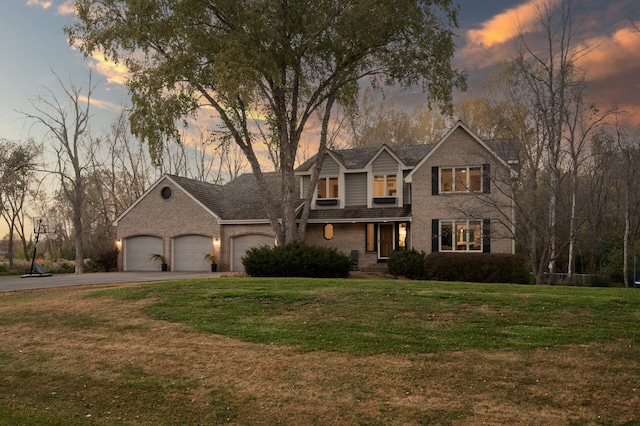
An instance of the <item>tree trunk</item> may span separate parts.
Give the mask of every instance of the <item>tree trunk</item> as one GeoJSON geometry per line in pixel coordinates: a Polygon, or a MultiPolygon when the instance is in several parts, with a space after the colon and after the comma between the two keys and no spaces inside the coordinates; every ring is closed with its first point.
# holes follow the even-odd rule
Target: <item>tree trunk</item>
{"type": "Polygon", "coordinates": [[[76,183],[74,187],[73,214],[73,223],[75,235],[76,254],[75,265],[75,273],[80,274],[84,273],[84,248],[83,239],[84,233],[82,217],[84,194],[84,190],[81,177],[76,177],[76,183]]]}
{"type": "Polygon", "coordinates": [[[629,185],[627,180],[627,185],[625,199],[625,225],[623,243],[623,268],[624,284],[626,288],[629,288],[629,268],[628,264],[629,252],[630,222],[630,190],[629,185]]]}
{"type": "Polygon", "coordinates": [[[571,209],[569,229],[569,250],[568,259],[567,278],[570,284],[571,283],[575,269],[575,259],[576,235],[576,210],[578,185],[577,184],[577,176],[574,175],[572,179],[571,209]]]}

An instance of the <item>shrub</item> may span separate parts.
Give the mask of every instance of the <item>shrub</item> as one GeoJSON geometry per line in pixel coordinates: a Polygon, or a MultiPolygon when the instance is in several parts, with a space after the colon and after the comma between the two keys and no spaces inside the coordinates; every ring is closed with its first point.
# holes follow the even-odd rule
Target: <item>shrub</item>
{"type": "Polygon", "coordinates": [[[465,253],[432,253],[425,258],[425,278],[444,281],[455,281],[495,283],[522,283],[526,284],[530,282],[529,273],[525,259],[523,255],[500,254],[465,253]]]}
{"type": "Polygon", "coordinates": [[[414,249],[409,250],[394,251],[388,260],[387,265],[389,273],[395,276],[402,276],[411,279],[424,279],[425,275],[425,262],[426,254],[424,251],[420,252],[414,249]]]}
{"type": "Polygon", "coordinates": [[[270,277],[315,277],[319,278],[342,277],[347,277],[350,269],[350,258],[334,249],[307,245],[303,242],[295,242],[286,245],[271,248],[263,246],[249,249],[242,260],[246,273],[251,276],[270,277]]]}

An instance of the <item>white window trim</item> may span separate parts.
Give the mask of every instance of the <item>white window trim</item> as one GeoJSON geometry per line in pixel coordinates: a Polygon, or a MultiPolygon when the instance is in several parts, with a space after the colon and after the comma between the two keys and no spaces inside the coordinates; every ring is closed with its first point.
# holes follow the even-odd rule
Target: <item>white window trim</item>
{"type": "Polygon", "coordinates": [[[451,252],[464,253],[483,253],[483,245],[484,225],[482,220],[474,219],[453,219],[451,220],[440,220],[438,227],[438,245],[439,251],[447,253],[451,252]],[[469,232],[469,224],[472,222],[477,222],[480,226],[480,240],[479,249],[470,249],[469,232]],[[457,250],[455,230],[456,224],[459,224],[464,222],[465,228],[465,246],[468,248],[464,250],[457,250]],[[443,249],[442,242],[442,228],[443,224],[451,224],[452,228],[452,242],[451,249],[443,249]]]}
{"type": "Polygon", "coordinates": [[[318,182],[317,185],[319,185],[322,179],[325,179],[325,193],[328,194],[330,193],[330,180],[335,178],[338,182],[338,196],[336,197],[330,197],[322,198],[318,196],[318,190],[317,192],[318,187],[316,185],[316,190],[315,197],[316,199],[329,200],[335,200],[340,198],[341,189],[340,186],[341,185],[339,176],[322,176],[318,178],[318,182]]]}
{"type": "Polygon", "coordinates": [[[397,173],[373,173],[374,185],[374,197],[398,197],[398,183],[399,181],[397,173]],[[375,181],[376,177],[383,177],[383,191],[384,195],[375,195],[375,181]],[[396,194],[394,195],[388,195],[388,182],[387,178],[391,176],[395,177],[396,183],[396,190],[395,188],[396,194]]]}
{"type": "Polygon", "coordinates": [[[439,172],[439,182],[438,182],[440,194],[450,194],[473,193],[482,193],[484,189],[483,186],[484,182],[483,175],[483,166],[455,166],[453,167],[440,167],[439,172]],[[460,191],[456,191],[456,170],[460,170],[465,168],[466,172],[466,178],[467,182],[464,190],[460,191]],[[475,190],[473,191],[469,189],[471,176],[470,171],[472,169],[480,169],[480,186],[479,190],[475,190]],[[452,191],[445,191],[443,188],[443,180],[442,178],[443,174],[443,170],[451,170],[452,174],[452,191]]]}

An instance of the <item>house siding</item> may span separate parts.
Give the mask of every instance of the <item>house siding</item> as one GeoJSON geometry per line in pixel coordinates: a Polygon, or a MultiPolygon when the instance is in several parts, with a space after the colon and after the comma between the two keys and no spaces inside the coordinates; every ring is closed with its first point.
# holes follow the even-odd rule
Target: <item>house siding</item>
{"type": "Polygon", "coordinates": [[[346,195],[345,204],[347,206],[362,206],[367,204],[367,173],[351,173],[349,174],[345,174],[345,179],[346,195]]]}
{"type": "Polygon", "coordinates": [[[398,169],[398,163],[390,154],[385,151],[383,151],[374,161],[372,165],[372,171],[374,174],[389,173],[393,174],[397,173],[398,169]]]}
{"type": "Polygon", "coordinates": [[[404,171],[403,176],[403,191],[402,189],[403,197],[403,205],[407,205],[411,204],[411,185],[405,181],[406,176],[408,175],[410,171],[404,171]]]}
{"type": "Polygon", "coordinates": [[[311,176],[305,175],[306,176],[302,176],[301,183],[301,198],[305,198],[307,194],[307,190],[309,186],[311,180],[311,176]]]}
{"type": "Polygon", "coordinates": [[[412,179],[412,239],[414,248],[430,253],[432,249],[432,224],[434,219],[463,219],[472,217],[479,220],[491,219],[491,251],[495,253],[512,253],[513,249],[510,230],[504,225],[502,219],[511,215],[511,201],[507,195],[509,191],[505,183],[510,171],[463,129],[457,128],[425,162],[421,164],[420,168],[415,170],[412,179]],[[480,166],[491,162],[492,194],[448,194],[432,195],[432,167],[480,166]],[[492,203],[487,203],[486,196],[492,198],[492,203]],[[494,204],[500,207],[500,211],[496,211],[494,204]]]}
{"type": "Polygon", "coordinates": [[[340,172],[340,167],[338,163],[331,157],[328,155],[324,158],[320,174],[320,176],[338,176],[340,172]]]}

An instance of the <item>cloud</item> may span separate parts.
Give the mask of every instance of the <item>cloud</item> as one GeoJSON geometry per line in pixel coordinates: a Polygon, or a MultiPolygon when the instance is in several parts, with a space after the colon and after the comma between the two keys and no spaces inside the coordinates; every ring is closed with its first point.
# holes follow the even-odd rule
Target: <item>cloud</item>
{"type": "MultiPolygon", "coordinates": [[[[631,71],[637,72],[640,67],[640,57],[636,54],[640,49],[640,34],[636,33],[633,28],[622,28],[609,35],[585,41],[580,47],[595,46],[595,48],[586,55],[579,59],[578,65],[587,71],[590,79],[609,79],[613,76],[631,71]]],[[[621,85],[619,81],[615,85],[621,85]]]]}
{"type": "Polygon", "coordinates": [[[35,0],[27,0],[26,4],[30,7],[39,7],[46,10],[47,9],[51,6],[52,2],[51,1],[35,0]]]}
{"type": "Polygon", "coordinates": [[[495,45],[504,43],[516,37],[521,30],[524,34],[535,30],[539,19],[539,10],[549,4],[549,0],[529,0],[529,1],[514,8],[505,11],[495,16],[482,24],[480,29],[472,29],[467,31],[466,36],[469,43],[476,46],[491,47],[495,45]]]}
{"type": "Polygon", "coordinates": [[[75,0],[67,0],[62,4],[57,7],[57,14],[62,15],[75,15],[75,10],[74,6],[75,0]]]}
{"type": "Polygon", "coordinates": [[[126,67],[121,63],[117,64],[108,60],[103,54],[97,52],[92,55],[93,62],[92,66],[99,74],[106,78],[107,82],[120,85],[125,85],[128,80],[130,75],[126,67]]]}
{"type": "MultiPolygon", "coordinates": [[[[118,105],[111,102],[100,100],[95,98],[91,98],[90,103],[91,106],[101,109],[119,112],[123,109],[122,105],[118,105]]],[[[83,103],[87,101],[87,96],[80,96],[79,101],[83,103]]]]}
{"type": "Polygon", "coordinates": [[[506,10],[483,22],[478,29],[468,29],[465,34],[466,43],[459,53],[458,57],[465,65],[483,68],[508,58],[513,49],[504,46],[518,37],[520,33],[525,34],[535,32],[539,29],[540,11],[563,0],[529,0],[521,5],[506,10]]]}
{"type": "Polygon", "coordinates": [[[584,46],[596,46],[588,54],[580,58],[577,64],[580,68],[586,71],[591,95],[599,106],[605,107],[609,104],[617,104],[622,109],[628,112],[630,117],[637,122],[640,115],[640,107],[637,102],[640,97],[640,81],[638,77],[640,70],[640,57],[637,53],[640,49],[640,36],[633,28],[627,27],[617,30],[606,36],[585,41],[584,46]]]}

